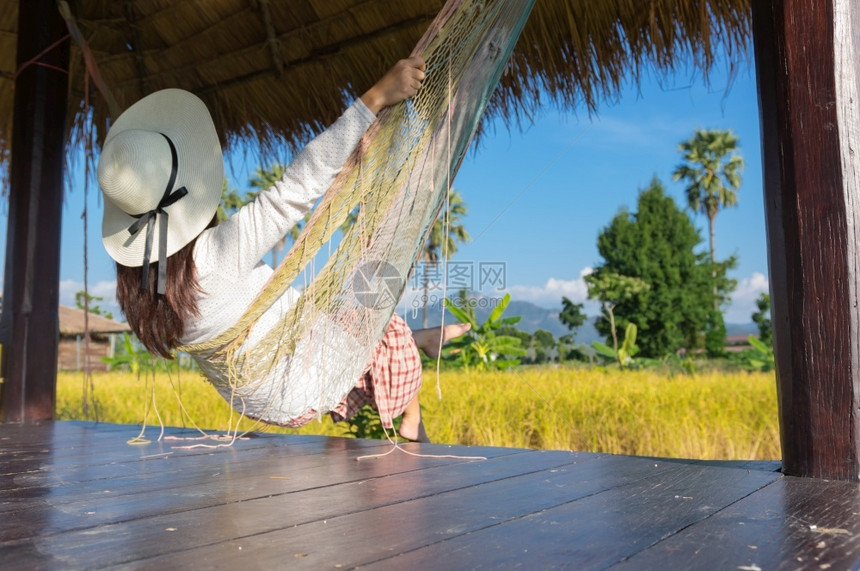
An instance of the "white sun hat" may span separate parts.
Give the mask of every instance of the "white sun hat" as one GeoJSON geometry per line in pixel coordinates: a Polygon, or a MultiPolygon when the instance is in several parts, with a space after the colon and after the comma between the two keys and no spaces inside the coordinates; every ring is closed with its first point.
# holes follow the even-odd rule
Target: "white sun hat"
{"type": "MultiPolygon", "coordinates": [[[[210,114],[204,103],[192,93],[178,89],[166,89],[154,93],[133,104],[114,122],[105,140],[98,163],[98,181],[105,198],[102,232],[105,249],[115,261],[126,266],[143,267],[144,277],[150,264],[170,256],[189,243],[205,229],[214,216],[220,201],[224,175],[221,145],[210,114]]],[[[163,277],[166,273],[166,264],[159,264],[159,293],[163,293],[163,277]]]]}

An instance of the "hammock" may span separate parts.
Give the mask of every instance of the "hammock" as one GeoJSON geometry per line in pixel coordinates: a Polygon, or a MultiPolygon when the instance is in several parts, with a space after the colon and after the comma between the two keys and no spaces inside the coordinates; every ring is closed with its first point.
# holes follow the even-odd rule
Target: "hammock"
{"type": "Polygon", "coordinates": [[[339,404],[365,369],[389,321],[431,227],[443,205],[451,183],[476,130],[481,115],[505,67],[535,0],[449,0],[412,53],[423,57],[427,65],[424,85],[415,97],[382,111],[317,207],[295,243],[266,286],[238,323],[211,342],[179,347],[193,356],[206,376],[236,410],[267,422],[283,424],[307,411],[295,403],[312,403],[313,409],[324,413],[339,404]],[[272,323],[270,309],[309,266],[351,213],[356,218],[324,265],[287,312],[272,323]]]}

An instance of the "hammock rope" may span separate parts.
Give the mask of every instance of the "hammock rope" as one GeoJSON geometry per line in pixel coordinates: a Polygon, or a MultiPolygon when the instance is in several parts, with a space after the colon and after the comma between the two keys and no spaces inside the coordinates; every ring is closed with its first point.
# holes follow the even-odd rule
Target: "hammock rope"
{"type": "Polygon", "coordinates": [[[316,410],[327,411],[345,397],[369,362],[374,346],[382,336],[459,167],[535,0],[449,0],[413,51],[427,62],[424,85],[416,96],[381,112],[316,208],[296,242],[275,271],[267,285],[236,324],[212,341],[178,348],[191,354],[224,397],[238,397],[257,419],[282,424],[290,396],[287,379],[299,375],[314,377],[316,410]],[[273,307],[307,269],[323,246],[332,244],[337,229],[357,210],[357,216],[321,269],[289,309],[274,323],[269,318],[273,307]],[[245,400],[265,402],[263,412],[245,400]],[[261,380],[279,378],[277,386],[261,380]]]}

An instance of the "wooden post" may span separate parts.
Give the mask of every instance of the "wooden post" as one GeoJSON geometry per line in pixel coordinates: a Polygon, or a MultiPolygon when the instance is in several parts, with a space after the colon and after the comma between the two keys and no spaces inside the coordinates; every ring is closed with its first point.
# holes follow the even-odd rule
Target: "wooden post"
{"type": "Polygon", "coordinates": [[[5,422],[32,422],[52,419],[54,412],[59,328],[58,321],[58,298],[63,180],[64,133],[67,103],[69,43],[66,39],[37,58],[38,55],[65,35],[66,29],[54,0],[30,0],[19,3],[17,54],[18,75],[15,80],[14,109],[10,172],[9,216],[7,235],[2,325],[0,335],[3,346],[2,365],[3,382],[0,389],[0,418],[5,422]],[[35,57],[36,62],[25,65],[35,57]]]}
{"type": "Polygon", "coordinates": [[[765,201],[784,473],[793,475],[857,481],[860,474],[858,394],[860,390],[860,307],[858,303],[858,278],[860,274],[860,187],[857,180],[860,167],[860,92],[857,88],[860,57],[860,9],[855,0],[753,0],[754,43],[761,118],[765,201]]]}

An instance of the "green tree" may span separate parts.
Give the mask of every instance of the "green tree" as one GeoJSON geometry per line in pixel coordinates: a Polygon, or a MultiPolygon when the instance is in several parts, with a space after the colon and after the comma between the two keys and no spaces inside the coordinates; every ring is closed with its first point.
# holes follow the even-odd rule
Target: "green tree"
{"type": "Polygon", "coordinates": [[[519,338],[521,342],[520,345],[524,347],[530,346],[532,342],[532,336],[530,333],[521,330],[512,325],[504,325],[499,327],[495,330],[497,335],[513,337],[519,338]]]}
{"type": "Polygon", "coordinates": [[[559,314],[559,321],[569,329],[570,333],[559,337],[557,350],[559,363],[560,362],[570,358],[581,358],[585,355],[576,347],[575,336],[576,332],[585,322],[587,318],[583,311],[584,305],[580,303],[575,303],[566,297],[562,297],[562,310],[559,314]]]}
{"type": "Polygon", "coordinates": [[[716,263],[715,246],[715,217],[721,209],[738,205],[737,191],[741,184],[741,173],[744,167],[744,160],[738,153],[738,138],[729,130],[706,130],[698,129],[691,139],[680,144],[679,148],[683,153],[683,162],[677,166],[673,174],[674,181],[683,180],[686,184],[686,194],[688,206],[692,211],[704,214],[708,220],[710,258],[712,263],[716,263]]]}
{"type": "Polygon", "coordinates": [[[756,301],[758,311],[754,312],[751,317],[758,327],[759,331],[759,339],[766,347],[772,347],[773,343],[773,334],[772,323],[770,315],[770,311],[771,305],[769,293],[762,293],[756,301]]]}
{"type": "Polygon", "coordinates": [[[648,284],[639,278],[621,275],[602,268],[584,277],[587,285],[589,298],[600,301],[604,316],[608,320],[609,330],[613,345],[613,350],[617,355],[619,346],[618,341],[616,319],[614,309],[617,305],[631,299],[650,288],[648,284]]]}
{"type": "Polygon", "coordinates": [[[706,325],[704,340],[705,349],[708,357],[713,358],[719,357],[725,355],[725,347],[726,329],[722,312],[712,308],[708,313],[708,317],[706,325]]]}
{"type": "MultiPolygon", "coordinates": [[[[706,329],[710,310],[727,296],[734,284],[724,276],[734,260],[711,264],[707,253],[696,253],[702,238],[687,214],[680,209],[671,197],[666,196],[662,183],[655,177],[647,188],[639,193],[636,213],[621,210],[598,236],[598,250],[605,262],[594,270],[597,277],[608,272],[642,280],[649,287],[619,301],[614,306],[616,328],[625,329],[628,322],[636,323],[639,335],[638,343],[643,357],[659,358],[672,353],[685,346],[700,346],[702,335],[706,329]],[[714,292],[714,272],[718,291],[714,292]]],[[[596,323],[599,332],[607,336],[611,335],[611,326],[606,312],[596,323]]]]}
{"type": "Polygon", "coordinates": [[[535,352],[535,361],[539,363],[552,360],[552,353],[556,348],[556,340],[551,332],[543,329],[537,329],[532,336],[532,345],[535,352]]]}
{"type": "Polygon", "coordinates": [[[574,335],[569,333],[559,337],[557,346],[559,363],[566,360],[574,360],[587,361],[588,357],[584,351],[586,345],[578,345],[575,340],[574,335]]]}
{"type": "Polygon", "coordinates": [[[113,319],[113,314],[109,311],[103,310],[99,305],[95,305],[94,302],[100,302],[104,300],[104,298],[100,296],[96,296],[89,294],[83,290],[76,292],[75,299],[76,307],[83,311],[87,311],[92,314],[106,317],[108,319],[113,319]]]}
{"type": "Polygon", "coordinates": [[[559,314],[559,319],[563,325],[565,325],[571,333],[571,335],[575,335],[576,330],[585,323],[586,317],[583,311],[584,305],[580,303],[575,303],[563,295],[562,300],[562,310],[559,314]]]}

